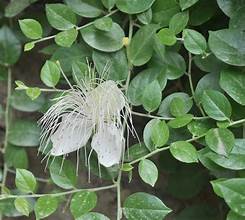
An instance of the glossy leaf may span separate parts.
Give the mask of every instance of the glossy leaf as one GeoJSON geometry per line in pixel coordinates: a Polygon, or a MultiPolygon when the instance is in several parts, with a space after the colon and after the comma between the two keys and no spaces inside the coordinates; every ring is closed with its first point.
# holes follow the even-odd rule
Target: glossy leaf
{"type": "Polygon", "coordinates": [[[42,34],[43,32],[41,24],[37,21],[33,19],[22,19],[24,20],[19,20],[19,24],[22,31],[25,35],[27,37],[31,39],[38,39],[42,37],[42,34]]]}
{"type": "Polygon", "coordinates": [[[170,149],[171,154],[178,160],[183,162],[188,163],[198,162],[198,157],[197,152],[194,146],[191,144],[185,141],[178,141],[171,144],[170,149]]]}
{"type": "Polygon", "coordinates": [[[37,201],[34,208],[35,214],[37,219],[43,219],[47,217],[53,213],[55,212],[58,207],[58,201],[56,197],[53,197],[48,195],[46,196],[40,197],[37,201]]]}
{"type": "Polygon", "coordinates": [[[152,188],[155,184],[158,178],[158,170],[155,164],[151,161],[147,159],[145,159],[140,161],[138,171],[141,178],[144,182],[152,186],[152,188]]]}
{"type": "Polygon", "coordinates": [[[152,19],[152,12],[151,8],[149,9],[148,10],[143,12],[139,14],[137,14],[137,17],[141,23],[146,25],[151,23],[152,19]]]}
{"type": "Polygon", "coordinates": [[[117,8],[121,11],[128,14],[136,14],[145,11],[150,8],[152,4],[153,4],[155,0],[137,0],[133,1],[129,0],[117,0],[116,3],[117,8]]]}
{"type": "Polygon", "coordinates": [[[94,25],[97,29],[104,31],[110,31],[112,27],[113,23],[112,19],[109,17],[105,17],[95,20],[94,25]]]}
{"type": "Polygon", "coordinates": [[[160,147],[164,146],[167,142],[169,138],[169,130],[167,124],[166,125],[165,121],[159,120],[153,120],[154,122],[150,129],[150,136],[152,141],[155,146],[156,147],[160,147]]]}
{"type": "Polygon", "coordinates": [[[202,104],[205,111],[210,117],[214,119],[219,121],[223,121],[229,119],[231,115],[231,110],[232,112],[231,106],[227,98],[221,93],[217,91],[213,90],[205,90],[202,97],[202,104]]]}
{"type": "Polygon", "coordinates": [[[150,84],[146,86],[143,92],[142,100],[143,106],[148,112],[151,112],[155,110],[159,107],[161,101],[162,95],[161,89],[159,84],[157,80],[152,81],[150,84]]]}
{"type": "Polygon", "coordinates": [[[16,198],[14,201],[15,208],[22,214],[26,216],[30,216],[29,215],[32,209],[31,205],[28,200],[27,200],[24,198],[16,198]]]}
{"type": "Polygon", "coordinates": [[[32,121],[18,120],[14,120],[16,121],[10,124],[9,133],[9,138],[8,136],[9,143],[10,143],[17,146],[28,147],[34,147],[39,145],[40,132],[40,128],[38,127],[36,122],[32,121]]]}
{"type": "Polygon", "coordinates": [[[180,0],[180,6],[182,10],[184,10],[190,7],[199,1],[200,0],[180,0]]]}
{"type": "Polygon", "coordinates": [[[194,30],[189,29],[185,29],[183,32],[184,44],[185,47],[190,53],[195,54],[203,54],[205,51],[207,47],[206,41],[203,35],[200,33],[194,30]]]}
{"type": "Polygon", "coordinates": [[[217,58],[228,64],[238,66],[244,66],[245,64],[245,51],[243,47],[241,47],[241,46],[245,40],[245,34],[243,31],[235,29],[224,29],[222,30],[214,31],[210,31],[209,34],[209,39],[208,43],[211,50],[215,55],[217,58]]]}
{"type": "Polygon", "coordinates": [[[94,208],[95,208],[97,201],[97,196],[95,192],[82,191],[75,194],[74,195],[71,200],[70,207],[71,212],[74,217],[76,219],[82,216],[90,211],[94,208]]]}
{"type": "Polygon", "coordinates": [[[171,209],[170,209],[164,205],[164,204],[161,200],[154,196],[146,193],[140,192],[139,192],[129,196],[125,201],[123,210],[124,214],[128,220],[132,220],[136,218],[146,219],[157,220],[163,219],[167,214],[171,212],[171,209]]]}
{"type": "Polygon", "coordinates": [[[50,175],[53,182],[60,187],[64,189],[70,189],[74,188],[77,182],[76,170],[74,166],[71,161],[67,160],[66,159],[62,165],[62,159],[59,158],[57,161],[57,159],[51,164],[49,168],[50,172],[50,175]]]}
{"type": "Polygon", "coordinates": [[[228,156],[234,146],[235,142],[235,140],[234,136],[232,132],[225,128],[218,128],[214,129],[210,129],[206,135],[205,138],[206,144],[207,142],[208,147],[217,153],[224,156],[228,156]]]}
{"type": "Polygon", "coordinates": [[[46,4],[46,14],[48,21],[53,28],[60,30],[67,30],[73,28],[76,24],[76,16],[69,7],[64,4],[58,3],[54,4],[46,4]]]}
{"type": "Polygon", "coordinates": [[[191,122],[193,117],[194,116],[190,114],[187,114],[177,117],[174,119],[168,122],[168,125],[173,128],[180,128],[185,126],[191,122]]]}
{"type": "Polygon", "coordinates": [[[40,75],[41,79],[46,86],[51,87],[55,87],[59,81],[60,77],[60,70],[56,63],[55,63],[52,61],[47,60],[43,66],[41,70],[41,71],[40,75]]]}
{"type": "Polygon", "coordinates": [[[110,220],[109,218],[104,215],[100,213],[92,212],[88,212],[90,213],[85,214],[78,218],[75,219],[77,220],[110,220]]]}
{"type": "Polygon", "coordinates": [[[148,62],[150,59],[152,55],[153,49],[153,37],[155,34],[156,30],[156,26],[154,25],[148,25],[141,27],[136,33],[132,39],[132,41],[130,43],[128,51],[128,57],[131,63],[136,66],[140,66],[148,62]]]}
{"type": "Polygon", "coordinates": [[[55,36],[55,41],[57,45],[64,47],[69,47],[73,44],[77,37],[78,33],[78,32],[75,28],[71,28],[71,29],[60,32],[55,36]]]}
{"type": "Polygon", "coordinates": [[[171,29],[175,34],[179,34],[187,25],[189,20],[189,15],[188,11],[183,11],[185,12],[180,12],[174,15],[171,19],[169,23],[169,29],[171,29]]]}
{"type": "Polygon", "coordinates": [[[120,26],[116,23],[113,23],[111,29],[108,31],[103,31],[99,30],[93,25],[81,30],[81,33],[84,41],[91,47],[101,51],[108,52],[113,52],[118,50],[122,48],[123,46],[123,42],[124,32],[120,26]]]}
{"type": "Polygon", "coordinates": [[[28,97],[25,91],[14,91],[11,96],[10,99],[10,103],[13,108],[24,112],[34,112],[39,110],[43,107],[45,103],[45,99],[43,95],[42,94],[37,97],[36,99],[32,100],[28,97]]]}
{"type": "Polygon", "coordinates": [[[103,6],[100,1],[94,0],[65,0],[66,4],[77,14],[83,17],[85,17],[92,18],[97,17],[102,14],[103,10],[103,6]]]}
{"type": "Polygon", "coordinates": [[[9,27],[5,26],[4,25],[1,29],[0,27],[0,52],[1,50],[0,57],[0,64],[5,65],[10,65],[15,64],[18,60],[20,56],[21,52],[21,45],[19,40],[9,27]]]}
{"type": "Polygon", "coordinates": [[[30,171],[23,169],[16,169],[16,173],[15,182],[17,188],[21,191],[25,193],[30,193],[35,191],[36,185],[37,184],[36,180],[34,176],[30,171]]]}
{"type": "Polygon", "coordinates": [[[97,51],[93,51],[92,57],[95,64],[96,69],[100,75],[104,75],[106,71],[107,79],[111,79],[117,81],[125,80],[127,76],[129,71],[128,66],[126,54],[124,50],[119,50],[119,51],[112,53],[106,53],[97,51]],[[106,69],[104,68],[109,67],[106,69]]]}
{"type": "Polygon", "coordinates": [[[244,72],[234,69],[226,69],[221,72],[220,79],[220,85],[223,90],[237,102],[242,105],[245,105],[245,76],[244,72]]]}
{"type": "Polygon", "coordinates": [[[157,34],[158,37],[161,43],[168,46],[171,46],[175,44],[177,40],[175,34],[175,33],[172,29],[166,28],[164,28],[160,30],[157,34]]]}
{"type": "Polygon", "coordinates": [[[233,211],[239,215],[243,216],[244,218],[245,214],[245,210],[244,205],[245,195],[244,191],[245,179],[243,178],[234,178],[232,179],[216,181],[213,181],[211,182],[214,189],[215,193],[224,198],[227,204],[232,210],[233,211]]]}

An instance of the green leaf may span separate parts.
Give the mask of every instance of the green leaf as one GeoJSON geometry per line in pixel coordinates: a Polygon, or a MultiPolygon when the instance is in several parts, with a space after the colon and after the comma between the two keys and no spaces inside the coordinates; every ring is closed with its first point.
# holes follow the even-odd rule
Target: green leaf
{"type": "Polygon", "coordinates": [[[102,0],[102,4],[105,5],[103,6],[110,10],[114,7],[116,0],[102,0]]]}
{"type": "Polygon", "coordinates": [[[189,114],[184,114],[186,115],[179,116],[174,119],[170,121],[169,121],[168,125],[173,128],[180,128],[185,126],[191,122],[193,118],[193,115],[189,114]]]}
{"type": "Polygon", "coordinates": [[[61,67],[64,72],[71,72],[72,70],[72,63],[77,61],[86,63],[86,58],[90,57],[91,55],[91,48],[88,48],[87,45],[80,43],[74,43],[71,47],[67,48],[68,47],[60,47],[53,52],[51,52],[52,54],[51,60],[55,62],[58,61],[60,62],[61,67]]]}
{"type": "Polygon", "coordinates": [[[62,160],[60,157],[57,161],[57,159],[51,164],[49,168],[50,172],[50,175],[53,182],[60,187],[64,189],[70,189],[74,188],[77,182],[77,180],[76,169],[71,161],[67,160],[66,159],[62,165],[62,160]]]}
{"type": "Polygon", "coordinates": [[[228,64],[238,66],[245,66],[245,51],[243,47],[241,47],[241,46],[245,40],[245,34],[243,31],[235,29],[222,29],[224,30],[213,31],[209,31],[209,39],[208,43],[211,50],[215,55],[217,58],[228,64]]]}
{"type": "Polygon", "coordinates": [[[208,90],[220,90],[221,92],[221,89],[219,85],[219,74],[214,73],[210,73],[205,75],[198,81],[195,92],[195,95],[196,101],[200,104],[202,100],[202,97],[205,91],[208,90]]]}
{"type": "Polygon", "coordinates": [[[171,80],[177,79],[181,77],[186,71],[186,64],[184,58],[179,54],[175,52],[171,51],[166,51],[165,56],[162,60],[152,59],[149,66],[152,67],[157,68],[155,67],[161,68],[164,73],[166,74],[168,79],[171,80]]]}
{"type": "Polygon", "coordinates": [[[26,8],[33,3],[37,1],[38,0],[13,0],[9,2],[5,9],[5,16],[10,18],[14,17],[24,10],[26,8]]]}
{"type": "Polygon", "coordinates": [[[138,171],[141,178],[144,182],[154,187],[155,184],[158,178],[158,170],[155,164],[151,161],[147,159],[145,159],[140,161],[138,171]]]}
{"type": "Polygon", "coordinates": [[[187,114],[186,110],[187,108],[185,106],[185,101],[179,97],[175,97],[171,100],[170,105],[170,113],[174,116],[176,117],[184,115],[186,112],[187,114]]]}
{"type": "Polygon", "coordinates": [[[74,61],[72,64],[72,76],[74,81],[79,85],[83,82],[87,82],[89,79],[89,69],[88,65],[82,62],[78,61],[74,61]]]}
{"type": "Polygon", "coordinates": [[[70,8],[64,4],[56,3],[58,4],[46,4],[46,14],[49,24],[54,28],[60,30],[67,30],[73,28],[76,24],[76,16],[70,8]]]}
{"type": "Polygon", "coordinates": [[[174,98],[178,98],[182,99],[185,103],[185,110],[184,108],[183,112],[189,112],[192,107],[193,103],[192,99],[190,98],[188,94],[180,92],[176,92],[178,93],[173,93],[163,99],[163,101],[162,101],[157,114],[164,117],[172,117],[171,113],[170,112],[170,107],[171,103],[174,98]]]}
{"type": "Polygon", "coordinates": [[[55,87],[59,81],[60,77],[60,70],[56,63],[52,61],[48,60],[47,60],[43,66],[41,70],[40,76],[42,81],[46,86],[51,87],[55,87]]]}
{"type": "Polygon", "coordinates": [[[194,30],[189,29],[185,29],[183,32],[184,44],[185,48],[190,52],[193,54],[204,54],[207,47],[207,44],[205,39],[203,35],[200,33],[194,30]]]}
{"type": "Polygon", "coordinates": [[[10,103],[13,108],[19,110],[19,111],[30,112],[34,112],[39,110],[43,107],[45,103],[45,99],[43,95],[42,94],[35,99],[36,100],[31,100],[27,95],[25,91],[14,91],[11,96],[10,99],[10,103]]]}
{"type": "Polygon", "coordinates": [[[223,90],[237,102],[242,105],[245,105],[245,73],[237,69],[226,69],[222,71],[220,77],[220,85],[223,90]]]}
{"type": "Polygon", "coordinates": [[[65,0],[65,3],[77,14],[83,17],[93,18],[96,17],[100,16],[103,12],[103,6],[100,1],[96,0],[65,0]]]}
{"type": "Polygon", "coordinates": [[[24,47],[24,51],[28,51],[32,50],[35,46],[35,43],[33,42],[29,42],[25,44],[24,47]]]}
{"type": "Polygon", "coordinates": [[[27,147],[31,147],[38,146],[39,144],[40,132],[40,128],[38,127],[36,122],[32,121],[19,120],[15,120],[14,122],[10,124],[9,133],[8,139],[11,144],[18,146],[27,147]]]}
{"type": "Polygon", "coordinates": [[[113,23],[112,19],[109,17],[104,17],[99,19],[98,19],[94,21],[94,26],[98,29],[104,31],[110,31],[112,27],[113,23]]]}
{"type": "Polygon", "coordinates": [[[212,128],[213,124],[209,119],[205,119],[203,120],[199,120],[193,121],[187,125],[188,130],[190,131],[193,136],[200,136],[206,134],[209,130],[210,129],[212,128]]]}
{"type": "Polygon", "coordinates": [[[217,189],[219,192],[218,196],[219,195],[221,195],[225,200],[225,201],[227,204],[232,210],[234,212],[239,215],[244,216],[245,216],[245,209],[244,205],[245,197],[244,187],[245,183],[245,179],[243,178],[234,178],[232,179],[216,181],[213,181],[211,182],[215,192],[217,195],[217,189]]]}
{"type": "Polygon", "coordinates": [[[150,24],[152,20],[152,11],[150,7],[149,9],[139,14],[137,14],[137,17],[140,22],[145,25],[150,24]]]}
{"type": "Polygon", "coordinates": [[[197,151],[193,145],[185,141],[179,141],[172,143],[170,146],[170,151],[173,156],[178,160],[182,162],[189,163],[198,162],[198,158],[197,151]]]}
{"type": "Polygon", "coordinates": [[[219,121],[223,121],[229,119],[231,115],[231,110],[232,112],[231,106],[227,98],[221,93],[217,91],[213,90],[205,90],[202,97],[202,104],[205,111],[208,115],[209,116],[214,119],[219,121]]]}
{"type": "Polygon", "coordinates": [[[228,214],[227,219],[225,220],[243,220],[244,217],[235,213],[236,212],[230,211],[228,214]]]}
{"type": "Polygon", "coordinates": [[[128,91],[128,95],[127,93],[130,102],[134,105],[141,105],[142,103],[142,98],[145,87],[155,80],[157,80],[159,83],[162,91],[165,87],[167,82],[167,78],[165,73],[163,69],[156,67],[158,68],[149,68],[144,70],[136,75],[131,81],[129,85],[128,91]]]}
{"type": "Polygon", "coordinates": [[[190,25],[194,26],[198,26],[203,24],[208,21],[219,11],[217,5],[216,1],[210,0],[199,0],[197,3],[190,8],[190,25]]]}
{"type": "Polygon", "coordinates": [[[174,30],[173,32],[172,30],[168,28],[164,28],[160,30],[157,34],[158,37],[161,43],[168,46],[171,46],[175,44],[177,40],[175,36],[174,30]]]}
{"type": "Polygon", "coordinates": [[[190,7],[198,2],[200,0],[180,0],[180,3],[179,1],[181,9],[184,10],[190,7]]]}
{"type": "Polygon", "coordinates": [[[78,218],[75,219],[77,220],[110,220],[109,218],[104,215],[100,213],[92,212],[88,212],[90,213],[87,213],[78,218]]]}
{"type": "Polygon", "coordinates": [[[165,206],[165,205],[161,200],[154,196],[146,193],[140,192],[139,192],[129,196],[125,201],[123,210],[125,217],[129,220],[139,219],[152,220],[158,220],[163,219],[166,215],[172,211],[172,210],[165,206]]]}
{"type": "Polygon", "coordinates": [[[160,123],[160,120],[158,119],[153,119],[149,121],[146,125],[143,132],[143,139],[147,149],[150,151],[152,151],[156,149],[155,144],[154,145],[152,138],[153,140],[152,136],[153,130],[154,125],[160,123]]]}
{"type": "Polygon", "coordinates": [[[156,0],[152,7],[153,15],[153,22],[161,25],[161,27],[165,27],[168,26],[170,20],[175,14],[179,12],[180,8],[179,9],[179,5],[176,1],[170,0],[166,0],[164,1],[160,0],[156,0]]]}
{"type": "Polygon", "coordinates": [[[156,147],[160,147],[164,146],[167,142],[169,138],[169,130],[167,124],[166,125],[165,121],[155,119],[155,120],[153,119],[154,122],[150,129],[150,137],[152,141],[155,146],[156,147]]]}
{"type": "Polygon", "coordinates": [[[28,156],[26,150],[23,148],[14,146],[10,144],[8,144],[4,155],[4,159],[6,163],[8,166],[9,167],[19,168],[26,169],[28,168],[28,156]]]}
{"type": "Polygon", "coordinates": [[[37,184],[36,180],[34,176],[30,171],[23,169],[16,169],[16,173],[15,182],[17,188],[21,191],[25,193],[31,193],[35,191],[36,185],[37,184]]]}
{"type": "Polygon", "coordinates": [[[137,143],[139,144],[135,144],[129,147],[130,148],[126,151],[125,156],[125,158],[127,162],[135,160],[147,154],[148,152],[149,154],[149,151],[143,143],[137,143]]]}
{"type": "Polygon", "coordinates": [[[36,87],[30,87],[26,89],[26,94],[32,99],[30,100],[35,100],[36,99],[41,95],[41,91],[40,88],[36,87]]]}
{"type": "Polygon", "coordinates": [[[24,198],[16,198],[14,201],[15,208],[22,214],[26,216],[30,216],[29,215],[32,209],[31,204],[24,198]]]}
{"type": "Polygon", "coordinates": [[[37,21],[33,19],[22,19],[24,20],[19,20],[19,24],[21,29],[25,36],[31,39],[38,39],[42,37],[43,32],[41,24],[37,21]]]}
{"type": "Polygon", "coordinates": [[[96,206],[97,202],[97,196],[95,192],[82,191],[77,193],[72,197],[70,205],[70,209],[72,214],[76,219],[82,216],[92,210],[96,206]]]}
{"type": "Polygon", "coordinates": [[[129,45],[128,52],[128,58],[133,65],[136,66],[140,66],[148,62],[150,59],[152,55],[153,49],[153,38],[155,34],[156,30],[156,25],[149,24],[151,25],[146,25],[140,28],[135,34],[132,39],[132,40],[129,45]]]}
{"type": "Polygon", "coordinates": [[[231,17],[241,8],[245,6],[245,0],[228,1],[222,0],[217,0],[217,2],[220,8],[227,16],[231,17]]]}
{"type": "Polygon", "coordinates": [[[175,34],[179,34],[187,25],[189,20],[189,15],[188,11],[183,11],[185,12],[180,12],[174,15],[171,19],[169,23],[169,29],[171,29],[175,34]]]}
{"type": "Polygon", "coordinates": [[[230,29],[234,29],[245,30],[245,20],[244,22],[245,18],[245,3],[244,6],[239,9],[234,13],[229,22],[229,27],[230,29]]]}
{"type": "Polygon", "coordinates": [[[90,26],[81,30],[81,33],[84,41],[91,47],[101,51],[109,52],[113,52],[121,49],[123,46],[124,31],[122,29],[118,24],[113,22],[111,29],[108,31],[103,31],[99,30],[93,25],[90,26]]]}
{"type": "Polygon", "coordinates": [[[107,79],[111,79],[117,81],[125,80],[127,76],[129,71],[128,66],[126,54],[124,50],[120,50],[113,53],[107,53],[96,51],[94,49],[92,56],[93,61],[95,65],[97,72],[101,75],[105,74],[105,67],[109,66],[107,71],[106,69],[106,77],[107,79]]]}
{"type": "Polygon", "coordinates": [[[152,81],[150,84],[146,86],[143,92],[142,101],[143,107],[147,110],[145,111],[151,112],[155,110],[159,107],[161,101],[162,95],[161,88],[157,80],[152,81]]]}
{"type": "Polygon", "coordinates": [[[128,172],[132,171],[134,167],[129,163],[124,163],[122,169],[122,171],[127,172],[128,172]]]}
{"type": "Polygon", "coordinates": [[[233,133],[227,129],[225,128],[217,128],[215,129],[210,129],[206,135],[205,138],[205,140],[209,148],[211,149],[215,152],[219,154],[224,156],[228,156],[233,148],[235,143],[235,139],[233,133]]]}
{"type": "Polygon", "coordinates": [[[0,57],[0,64],[5,65],[10,65],[15,64],[18,60],[20,56],[21,52],[21,46],[20,42],[16,36],[9,27],[5,26],[1,27],[3,28],[0,28],[0,52],[1,50],[0,57]]]}
{"type": "Polygon", "coordinates": [[[37,201],[34,208],[35,213],[36,217],[36,219],[42,219],[47,217],[53,213],[55,212],[58,207],[58,201],[56,197],[53,197],[48,195],[46,196],[40,197],[37,201]]]}
{"type": "Polygon", "coordinates": [[[116,3],[117,8],[121,11],[128,14],[135,14],[140,13],[144,11],[145,11],[151,7],[155,0],[133,0],[135,1],[127,0],[117,0],[116,3]]]}
{"type": "Polygon", "coordinates": [[[71,28],[71,29],[60,32],[55,36],[55,41],[57,45],[64,47],[71,47],[71,46],[74,42],[76,40],[78,33],[78,32],[75,28],[71,28]]]}

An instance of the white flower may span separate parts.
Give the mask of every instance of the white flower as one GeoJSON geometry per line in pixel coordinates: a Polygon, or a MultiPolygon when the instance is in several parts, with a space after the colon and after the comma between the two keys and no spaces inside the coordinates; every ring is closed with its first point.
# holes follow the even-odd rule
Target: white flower
{"type": "Polygon", "coordinates": [[[128,117],[131,124],[131,117],[129,107],[126,98],[115,82],[110,80],[106,81],[99,80],[99,82],[91,82],[84,87],[78,86],[66,91],[58,100],[44,115],[39,121],[42,129],[41,140],[40,146],[44,151],[50,142],[52,142],[52,148],[50,152],[51,156],[56,156],[65,155],[71,152],[78,150],[86,145],[90,138],[92,138],[91,147],[97,154],[99,163],[107,167],[120,163],[125,143],[123,135],[123,124],[128,125],[127,121],[128,117]]]}

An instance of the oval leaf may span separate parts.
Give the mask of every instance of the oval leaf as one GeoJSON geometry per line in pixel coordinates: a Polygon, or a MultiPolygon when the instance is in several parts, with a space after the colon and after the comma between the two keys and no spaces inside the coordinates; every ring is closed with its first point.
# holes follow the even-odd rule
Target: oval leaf
{"type": "Polygon", "coordinates": [[[155,184],[158,178],[158,170],[155,164],[151,161],[147,159],[143,159],[145,160],[141,160],[139,164],[139,169],[138,167],[139,174],[143,181],[148,184],[154,187],[155,184]]]}
{"type": "Polygon", "coordinates": [[[171,154],[178,160],[183,162],[188,163],[198,162],[198,156],[197,151],[193,145],[185,141],[178,141],[171,144],[170,149],[171,154]]]}

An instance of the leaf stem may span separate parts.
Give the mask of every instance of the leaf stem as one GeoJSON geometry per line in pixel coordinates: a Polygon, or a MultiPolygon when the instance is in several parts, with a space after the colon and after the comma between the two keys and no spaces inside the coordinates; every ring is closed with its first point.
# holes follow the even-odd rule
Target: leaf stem
{"type": "Polygon", "coordinates": [[[188,53],[188,67],[187,74],[188,78],[191,91],[192,95],[192,96],[194,100],[202,115],[205,116],[205,114],[199,103],[197,101],[195,97],[195,92],[193,84],[191,72],[192,66],[192,55],[189,51],[188,53]]]}
{"type": "MultiPolygon", "coordinates": [[[[3,155],[6,151],[8,144],[8,140],[9,126],[10,108],[10,100],[11,92],[12,86],[11,88],[12,82],[12,74],[11,67],[8,67],[8,71],[7,88],[7,96],[6,100],[5,115],[5,138],[3,147],[2,151],[3,155]]],[[[8,167],[6,163],[4,163],[3,172],[3,174],[1,186],[1,196],[4,192],[4,190],[7,178],[8,171],[8,167]]],[[[2,215],[0,213],[0,220],[2,219],[2,215]]]]}
{"type": "MultiPolygon", "coordinates": [[[[133,115],[142,116],[140,117],[145,117],[155,119],[170,120],[176,119],[173,117],[167,117],[157,116],[149,114],[146,114],[138,112],[133,111],[131,112],[133,115]]],[[[199,120],[208,119],[211,117],[205,116],[201,117],[193,117],[194,120],[199,120]]]]}
{"type": "Polygon", "coordinates": [[[37,198],[46,196],[50,196],[57,197],[71,194],[83,191],[87,191],[92,192],[100,191],[115,188],[116,186],[116,184],[112,184],[114,185],[111,185],[100,187],[84,189],[75,189],[68,191],[56,193],[44,194],[36,194],[18,195],[3,195],[0,197],[0,201],[2,200],[14,198],[37,198]]]}
{"type": "MultiPolygon", "coordinates": [[[[49,36],[33,41],[31,42],[35,44],[41,42],[55,38],[56,34],[54,35],[49,36]]],[[[76,30],[80,30],[85,28],[95,23],[93,22],[96,20],[93,21],[79,27],[76,27],[76,30]]],[[[102,17],[108,17],[116,13],[117,11],[118,13],[118,9],[117,9],[113,11],[112,11],[106,15],[102,17]]]]}
{"type": "MultiPolygon", "coordinates": [[[[140,160],[145,159],[157,154],[158,153],[169,149],[170,147],[170,145],[165,147],[159,148],[139,158],[128,163],[128,164],[132,165],[136,163],[142,161],[140,160]]],[[[205,134],[202,135],[197,137],[194,137],[190,139],[186,140],[186,142],[191,142],[199,139],[205,136],[205,134]]]]}

